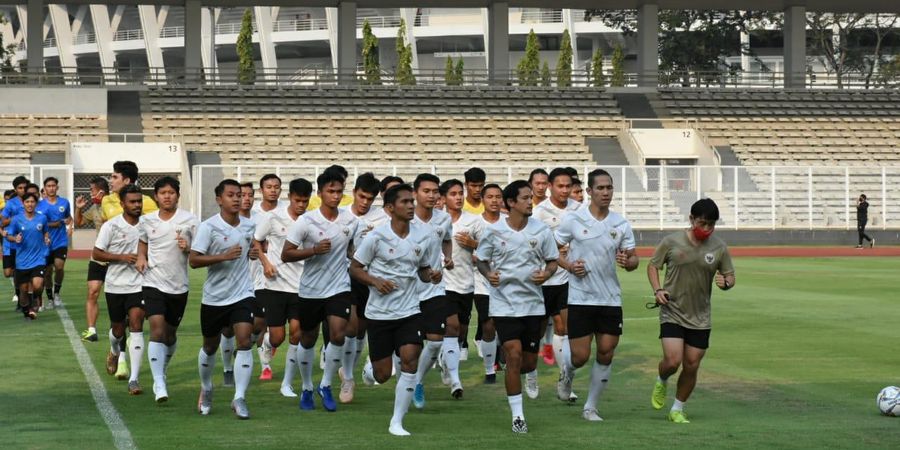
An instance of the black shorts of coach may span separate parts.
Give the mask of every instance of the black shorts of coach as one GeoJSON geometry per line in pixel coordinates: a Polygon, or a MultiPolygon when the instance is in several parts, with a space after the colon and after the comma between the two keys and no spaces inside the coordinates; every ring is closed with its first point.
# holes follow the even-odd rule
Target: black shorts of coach
{"type": "Polygon", "coordinates": [[[569,339],[573,339],[596,334],[603,334],[621,336],[623,329],[623,313],[621,307],[609,306],[569,305],[568,310],[567,328],[569,339]]]}
{"type": "Polygon", "coordinates": [[[427,334],[436,334],[441,335],[445,334],[446,326],[446,319],[450,314],[451,308],[446,296],[439,295],[420,302],[421,322],[422,330],[427,334]]]}
{"type": "Polygon", "coordinates": [[[249,297],[229,305],[217,306],[201,304],[200,315],[201,329],[202,335],[206,338],[211,338],[219,336],[224,328],[233,326],[239,323],[245,323],[252,324],[254,317],[253,311],[255,301],[253,297],[249,297]]]}
{"type": "Polygon", "coordinates": [[[351,311],[352,300],[351,293],[349,291],[339,293],[327,298],[321,299],[317,299],[299,298],[299,311],[300,325],[302,330],[309,331],[313,330],[317,327],[325,320],[327,316],[335,316],[343,318],[345,320],[349,320],[351,311]]]}
{"type": "Polygon", "coordinates": [[[542,286],[542,291],[544,298],[547,317],[559,315],[561,310],[568,308],[568,283],[556,286],[542,286]]]}
{"type": "Polygon", "coordinates": [[[541,326],[544,316],[527,316],[523,317],[492,317],[501,345],[509,341],[520,340],[523,352],[538,353],[540,341],[544,333],[543,327],[541,326]]]}
{"type": "Polygon", "coordinates": [[[27,269],[16,269],[14,278],[17,286],[22,284],[31,283],[34,278],[39,278],[43,279],[45,275],[46,271],[45,272],[46,266],[38,266],[33,268],[27,269]]]}
{"type": "MultiPolygon", "coordinates": [[[[15,269],[16,249],[10,249],[10,255],[3,255],[2,261],[3,269],[15,269]]],[[[8,243],[4,243],[4,245],[9,245],[8,243]]]]}
{"type": "Polygon", "coordinates": [[[163,315],[166,323],[174,327],[178,327],[182,321],[188,298],[188,293],[174,294],[165,293],[156,288],[144,286],[142,291],[144,303],[145,316],[149,318],[156,315],[163,315]]]}
{"type": "Polygon", "coordinates": [[[119,294],[106,292],[105,294],[110,322],[115,323],[119,323],[126,322],[128,316],[128,312],[133,308],[143,308],[144,304],[142,292],[119,294]]]}
{"type": "Polygon", "coordinates": [[[672,323],[661,323],[659,339],[668,338],[675,338],[682,339],[684,343],[692,347],[705,350],[709,347],[709,342],[711,331],[710,329],[690,329],[680,325],[672,323]]]}
{"type": "Polygon", "coordinates": [[[356,316],[360,319],[366,319],[365,314],[365,310],[369,299],[370,291],[368,286],[353,279],[351,279],[351,295],[353,303],[356,307],[356,316]]]}
{"type": "Polygon", "coordinates": [[[399,349],[405,345],[415,345],[422,346],[424,333],[421,328],[422,320],[421,314],[417,314],[405,318],[392,320],[381,320],[367,319],[368,327],[367,333],[368,337],[370,361],[377,361],[389,357],[395,353],[399,353],[399,349]]]}
{"type": "Polygon", "coordinates": [[[108,270],[108,265],[104,265],[99,263],[95,261],[90,261],[88,267],[87,277],[87,281],[96,281],[105,282],[105,278],[108,270]]]}
{"type": "Polygon", "coordinates": [[[67,258],[67,247],[60,247],[50,251],[47,260],[47,265],[53,265],[57,259],[65,261],[67,258]]]}
{"type": "Polygon", "coordinates": [[[300,299],[295,292],[286,292],[266,289],[258,292],[257,302],[261,304],[262,308],[265,312],[266,325],[269,327],[284,327],[287,321],[300,319],[300,299]]]}
{"type": "Polygon", "coordinates": [[[474,304],[474,293],[460,293],[448,290],[446,293],[446,297],[448,301],[448,317],[457,314],[461,324],[469,324],[471,320],[473,304],[474,304]]]}

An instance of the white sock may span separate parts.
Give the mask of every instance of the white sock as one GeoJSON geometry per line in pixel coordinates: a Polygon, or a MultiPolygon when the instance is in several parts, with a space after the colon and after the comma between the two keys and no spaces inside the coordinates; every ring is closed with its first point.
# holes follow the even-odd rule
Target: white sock
{"type": "Polygon", "coordinates": [[[684,403],[676,398],[671,409],[671,411],[683,411],[685,401],[684,403]]]}
{"type": "Polygon", "coordinates": [[[301,376],[302,390],[307,391],[313,391],[314,387],[312,377],[313,368],[315,357],[315,348],[306,349],[302,344],[297,346],[297,359],[299,371],[301,376]]]}
{"type": "Polygon", "coordinates": [[[108,335],[110,343],[110,350],[112,354],[117,356],[120,354],[121,342],[122,338],[116,338],[113,333],[113,329],[109,329],[108,335]]]}
{"type": "Polygon", "coordinates": [[[595,361],[591,369],[589,392],[584,406],[584,410],[597,409],[597,403],[607,385],[611,372],[611,365],[604,365],[595,361]]]}
{"type": "Polygon", "coordinates": [[[491,341],[481,341],[480,347],[483,355],[483,361],[485,369],[485,374],[488,375],[495,374],[495,367],[497,348],[497,338],[491,341]]]}
{"type": "Polygon", "coordinates": [[[129,381],[137,381],[138,379],[144,351],[144,339],[143,332],[131,332],[129,342],[130,374],[129,381]]]}
{"type": "MultiPolygon", "coordinates": [[[[393,371],[392,375],[396,374],[397,375],[399,381],[399,377],[401,373],[401,361],[400,356],[393,352],[392,357],[393,371]]],[[[424,352],[424,347],[423,350],[424,352]]]]}
{"type": "Polygon", "coordinates": [[[553,331],[553,325],[552,318],[548,322],[545,332],[544,337],[544,344],[546,344],[551,343],[554,336],[553,331]]]}
{"type": "Polygon", "coordinates": [[[426,341],[419,360],[416,376],[416,380],[417,384],[421,384],[425,376],[435,362],[443,344],[441,341],[426,341]]]}
{"type": "Polygon", "coordinates": [[[212,355],[207,355],[201,346],[198,356],[198,366],[202,390],[210,391],[213,389],[212,376],[216,360],[214,352],[212,355]]]}
{"type": "Polygon", "coordinates": [[[460,355],[459,337],[445,337],[442,344],[442,355],[445,367],[449,371],[451,383],[460,383],[459,373],[460,355]]]}
{"type": "Polygon", "coordinates": [[[341,363],[341,360],[344,354],[344,345],[337,345],[330,342],[325,351],[325,367],[322,378],[320,383],[320,387],[330,387],[332,383],[332,380],[338,369],[341,363]]]}
{"type": "Polygon", "coordinates": [[[403,419],[408,410],[411,401],[413,397],[416,381],[416,374],[412,373],[401,372],[395,389],[395,397],[393,414],[391,420],[391,425],[396,424],[402,426],[403,419]]]}
{"type": "Polygon", "coordinates": [[[571,356],[571,349],[568,335],[563,335],[562,346],[562,351],[564,362],[564,369],[574,376],[575,367],[573,366],[571,356]]]}
{"type": "Polygon", "coordinates": [[[252,351],[248,349],[249,350],[237,350],[235,358],[235,368],[234,372],[235,380],[235,390],[234,399],[245,398],[246,392],[252,377],[253,361],[252,351]]]}
{"type": "Polygon", "coordinates": [[[177,342],[174,343],[166,347],[166,353],[164,367],[164,371],[167,371],[168,366],[170,363],[176,351],[177,347],[177,342]]]}
{"type": "Polygon", "coordinates": [[[344,380],[353,380],[354,364],[355,360],[357,340],[355,336],[345,338],[345,343],[343,347],[343,352],[341,358],[341,365],[342,375],[344,380]]]}
{"type": "Polygon", "coordinates": [[[96,328],[94,327],[88,327],[88,329],[89,333],[96,334],[96,328]]]}
{"type": "Polygon", "coordinates": [[[298,345],[289,344],[285,360],[285,369],[282,384],[282,386],[292,386],[293,380],[298,367],[297,358],[297,351],[298,345]]]}
{"type": "Polygon", "coordinates": [[[221,340],[222,358],[224,371],[229,372],[233,371],[233,360],[235,348],[235,340],[234,336],[230,337],[225,337],[223,336],[221,340]]]}
{"type": "Polygon", "coordinates": [[[512,414],[512,418],[514,419],[517,417],[524,419],[523,404],[523,398],[521,393],[516,395],[508,395],[508,402],[510,406],[512,414]]]}
{"type": "Polygon", "coordinates": [[[148,345],[148,349],[147,354],[154,383],[163,386],[165,385],[165,377],[166,347],[164,343],[151,341],[148,345]]]}
{"type": "Polygon", "coordinates": [[[568,352],[567,347],[564,336],[556,335],[554,334],[552,338],[552,345],[554,352],[556,362],[561,371],[565,371],[567,367],[566,363],[565,356],[568,352]]]}

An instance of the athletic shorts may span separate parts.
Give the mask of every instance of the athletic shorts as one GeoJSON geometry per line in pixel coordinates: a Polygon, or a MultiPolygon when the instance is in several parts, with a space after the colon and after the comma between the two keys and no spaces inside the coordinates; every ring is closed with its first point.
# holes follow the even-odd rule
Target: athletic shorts
{"type": "Polygon", "coordinates": [[[710,329],[700,330],[702,329],[690,329],[674,323],[662,323],[660,326],[660,333],[659,338],[676,338],[681,339],[689,346],[704,350],[709,347],[710,329]]]}
{"type": "Polygon", "coordinates": [[[405,318],[393,320],[380,320],[368,319],[368,326],[367,330],[369,347],[369,354],[371,361],[378,361],[397,353],[402,346],[411,344],[421,346],[423,345],[423,332],[421,328],[421,314],[417,314],[405,318]]]}
{"type": "Polygon", "coordinates": [[[2,263],[3,265],[3,269],[15,269],[15,265],[16,251],[15,249],[10,249],[10,255],[3,255],[2,263]]]}
{"type": "Polygon", "coordinates": [[[108,268],[108,265],[104,265],[99,263],[95,261],[90,261],[88,266],[87,281],[99,281],[104,282],[108,268]]]}
{"type": "Polygon", "coordinates": [[[568,296],[568,283],[556,286],[542,286],[542,290],[544,298],[547,317],[559,315],[560,311],[567,308],[568,296]]]}
{"type": "Polygon", "coordinates": [[[356,305],[356,314],[359,319],[365,319],[365,310],[369,299],[370,291],[368,286],[353,279],[351,279],[351,295],[353,300],[353,304],[356,305]]]}
{"type": "Polygon", "coordinates": [[[261,290],[262,295],[256,299],[261,303],[265,312],[266,325],[269,327],[284,327],[287,320],[298,320],[300,316],[300,300],[295,292],[287,292],[271,290],[261,290]]]}
{"type": "Polygon", "coordinates": [[[176,294],[171,294],[165,293],[155,288],[145,286],[142,291],[144,302],[145,316],[150,317],[156,315],[163,315],[167,323],[172,326],[178,327],[182,321],[188,298],[188,293],[176,294]]]}
{"type": "Polygon", "coordinates": [[[474,300],[475,308],[477,312],[478,316],[478,322],[483,323],[490,319],[489,308],[489,295],[484,295],[474,294],[474,300]]]}
{"type": "Polygon", "coordinates": [[[471,320],[473,303],[474,303],[474,293],[459,293],[451,291],[447,291],[446,296],[450,313],[449,315],[458,314],[460,324],[469,324],[471,320]]]}
{"type": "Polygon", "coordinates": [[[501,344],[513,340],[520,340],[523,352],[535,353],[539,352],[540,342],[545,330],[541,325],[545,317],[543,316],[528,316],[524,317],[492,317],[501,344]]]}
{"type": "Polygon", "coordinates": [[[427,334],[435,334],[444,335],[446,327],[446,318],[449,316],[448,311],[450,310],[446,296],[436,296],[424,301],[420,302],[421,322],[421,329],[427,334]]]}
{"type": "Polygon", "coordinates": [[[255,307],[253,297],[249,297],[232,304],[221,306],[217,306],[201,304],[200,314],[201,330],[203,336],[209,338],[215,337],[220,335],[223,328],[230,327],[239,323],[245,323],[252,324],[254,319],[253,310],[255,307]]]}
{"type": "Polygon", "coordinates": [[[301,329],[308,331],[313,330],[323,322],[327,316],[337,316],[349,321],[351,310],[352,300],[351,293],[348,291],[339,293],[324,299],[313,299],[299,298],[299,316],[301,329]]]}
{"type": "Polygon", "coordinates": [[[64,261],[67,259],[67,255],[68,247],[59,247],[59,248],[52,250],[49,255],[47,259],[47,265],[55,264],[55,260],[59,259],[64,261]]]}
{"type": "Polygon", "coordinates": [[[254,296],[251,300],[252,311],[254,315],[254,317],[262,319],[266,317],[265,305],[263,303],[262,299],[266,294],[267,290],[263,289],[254,291],[254,296]]]}
{"type": "Polygon", "coordinates": [[[129,293],[125,294],[118,294],[106,292],[105,295],[107,303],[108,312],[111,323],[122,323],[127,321],[128,313],[132,308],[143,308],[144,304],[142,292],[129,293]]]}
{"type": "Polygon", "coordinates": [[[597,333],[618,336],[622,334],[623,318],[622,307],[604,306],[570,305],[568,311],[567,327],[569,339],[578,338],[592,335],[597,333]]]}
{"type": "Polygon", "coordinates": [[[46,266],[38,266],[33,268],[27,269],[15,269],[15,282],[17,286],[27,283],[31,283],[34,278],[44,278],[46,266]]]}

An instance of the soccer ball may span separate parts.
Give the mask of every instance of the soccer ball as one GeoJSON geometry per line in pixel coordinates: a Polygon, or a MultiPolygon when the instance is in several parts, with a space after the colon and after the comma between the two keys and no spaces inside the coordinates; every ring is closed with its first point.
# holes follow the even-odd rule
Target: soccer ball
{"type": "Polygon", "coordinates": [[[876,401],[878,407],[881,413],[888,416],[900,416],[900,387],[894,386],[888,386],[881,390],[878,395],[876,401]]]}

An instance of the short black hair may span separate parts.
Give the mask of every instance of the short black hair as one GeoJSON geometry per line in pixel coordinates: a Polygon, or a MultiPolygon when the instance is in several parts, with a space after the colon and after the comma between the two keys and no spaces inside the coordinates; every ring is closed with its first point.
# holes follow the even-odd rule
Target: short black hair
{"type": "Polygon", "coordinates": [[[252,191],[254,188],[254,186],[252,182],[242,182],[244,183],[239,183],[239,187],[242,188],[247,187],[251,189],[252,191]]]}
{"type": "Polygon", "coordinates": [[[573,179],[578,178],[578,170],[572,167],[568,166],[563,168],[563,170],[573,178],[573,179]]]}
{"type": "Polygon", "coordinates": [[[439,186],[440,186],[440,179],[435,175],[428,173],[420,173],[415,179],[413,183],[413,188],[417,191],[422,183],[427,182],[432,182],[439,186]]]}
{"type": "Polygon", "coordinates": [[[549,176],[545,169],[539,168],[538,168],[531,171],[527,182],[530,184],[534,181],[533,180],[534,176],[539,174],[542,175],[549,176]]]}
{"type": "Polygon", "coordinates": [[[860,196],[863,200],[867,200],[867,196],[865,194],[861,194],[860,196]]]}
{"type": "Polygon", "coordinates": [[[50,176],[46,178],[45,178],[43,182],[43,185],[46,186],[48,182],[52,182],[51,181],[57,184],[58,186],[59,182],[59,181],[56,177],[50,176]]]}
{"type": "Polygon", "coordinates": [[[488,189],[496,189],[500,191],[502,196],[503,189],[497,184],[495,183],[491,183],[486,185],[482,188],[482,197],[483,197],[488,189]]]}
{"type": "Polygon", "coordinates": [[[716,204],[712,199],[705,198],[696,201],[691,207],[690,214],[695,219],[701,218],[712,222],[716,222],[720,219],[719,210],[716,204]]]}
{"type": "Polygon", "coordinates": [[[484,183],[486,180],[486,175],[485,171],[477,167],[473,167],[464,172],[464,177],[465,183],[484,183]]]}
{"type": "Polygon", "coordinates": [[[458,186],[462,189],[464,189],[464,185],[460,180],[456,179],[451,179],[446,181],[439,186],[439,192],[441,196],[446,196],[450,189],[454,187],[454,186],[458,186]]]}
{"type": "Polygon", "coordinates": [[[105,178],[97,176],[92,178],[88,183],[95,186],[106,193],[109,193],[109,186],[108,182],[105,178]]]}
{"type": "Polygon", "coordinates": [[[34,198],[35,202],[39,202],[40,201],[39,196],[38,194],[31,192],[30,193],[26,193],[22,198],[22,202],[23,202],[29,198],[34,198]]]}
{"type": "Polygon", "coordinates": [[[121,201],[125,201],[124,200],[127,194],[137,193],[143,195],[142,190],[137,185],[133,184],[127,184],[120,189],[118,194],[121,201]]]}
{"type": "MultiPolygon", "coordinates": [[[[609,172],[603,169],[596,169],[588,173],[588,186],[593,189],[596,185],[595,178],[599,176],[608,176],[612,182],[613,178],[609,172]]],[[[574,180],[573,183],[574,185],[574,180]]]]}
{"type": "Polygon", "coordinates": [[[154,184],[154,193],[158,193],[159,190],[166,186],[170,186],[175,190],[176,194],[180,195],[180,182],[173,177],[169,176],[163,176],[157,180],[154,184]]]}
{"type": "Polygon", "coordinates": [[[16,193],[16,191],[12,189],[11,189],[4,191],[4,198],[7,199],[12,198],[16,193]]]}
{"type": "Polygon", "coordinates": [[[27,177],[23,176],[19,176],[15,177],[12,182],[12,185],[14,189],[20,185],[24,184],[28,185],[30,181],[27,177]]]}
{"type": "Polygon", "coordinates": [[[380,182],[380,191],[383,195],[387,189],[387,185],[393,183],[397,183],[404,184],[404,180],[401,177],[389,175],[384,177],[380,182]]]}
{"type": "Polygon", "coordinates": [[[374,196],[377,196],[381,190],[381,184],[372,172],[365,172],[357,177],[355,182],[354,191],[359,190],[370,194],[374,196]]]}
{"type": "Polygon", "coordinates": [[[25,191],[32,190],[32,189],[38,192],[42,191],[41,190],[41,187],[34,183],[30,183],[26,186],[25,191]]]}
{"type": "Polygon", "coordinates": [[[298,178],[290,181],[289,186],[289,193],[303,197],[308,197],[312,195],[312,184],[307,180],[303,178],[298,178]]]}
{"type": "Polygon", "coordinates": [[[334,172],[338,174],[342,177],[345,182],[349,175],[348,171],[342,166],[340,165],[331,165],[325,169],[325,173],[329,171],[334,172]]]}
{"type": "Polygon", "coordinates": [[[318,176],[316,180],[317,186],[317,190],[321,191],[329,184],[334,182],[338,182],[342,185],[345,185],[346,176],[342,175],[339,171],[329,168],[324,171],[318,176]]]}
{"type": "Polygon", "coordinates": [[[582,186],[582,183],[580,179],[578,178],[573,177],[572,180],[572,186],[582,186]]]}
{"type": "Polygon", "coordinates": [[[531,188],[530,183],[524,180],[516,180],[509,184],[504,188],[502,192],[504,204],[508,210],[510,209],[509,200],[515,201],[517,198],[521,189],[524,188],[531,188]]]}
{"type": "Polygon", "coordinates": [[[214,192],[216,197],[220,197],[224,192],[225,186],[234,186],[240,189],[243,185],[237,181],[233,179],[224,179],[215,187],[214,192]]]}
{"type": "Polygon", "coordinates": [[[138,166],[134,162],[125,160],[127,161],[116,161],[113,165],[113,172],[121,174],[124,178],[128,178],[132,184],[136,184],[138,177],[139,173],[138,166]]]}
{"type": "Polygon", "coordinates": [[[548,181],[552,184],[556,178],[562,176],[566,176],[570,178],[573,178],[569,171],[565,168],[555,168],[548,174],[548,181]]]}
{"type": "Polygon", "coordinates": [[[398,198],[401,191],[405,191],[410,193],[414,192],[413,188],[408,184],[402,183],[391,187],[384,192],[384,205],[395,204],[398,198]]]}
{"type": "Polygon", "coordinates": [[[269,173],[264,175],[260,178],[259,185],[261,189],[263,185],[267,180],[274,179],[278,180],[279,184],[279,186],[282,182],[281,178],[277,175],[273,173],[269,173]]]}

